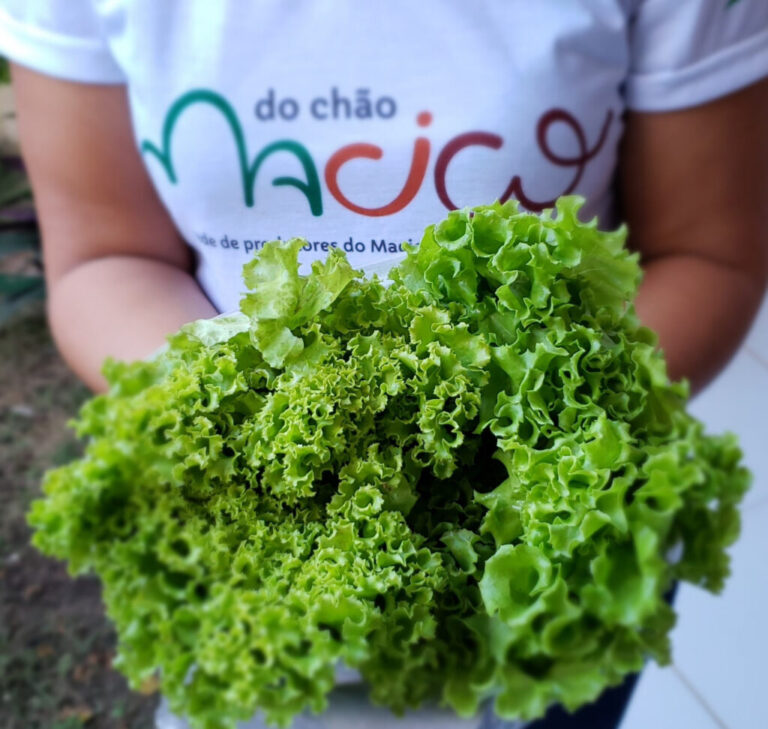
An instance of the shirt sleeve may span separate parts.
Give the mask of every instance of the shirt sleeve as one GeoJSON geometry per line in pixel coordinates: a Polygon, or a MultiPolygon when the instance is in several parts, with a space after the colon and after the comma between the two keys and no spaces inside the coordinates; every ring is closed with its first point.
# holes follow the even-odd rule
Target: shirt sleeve
{"type": "Polygon", "coordinates": [[[0,54],[17,63],[42,73],[67,80],[89,83],[124,83],[124,76],[119,66],[112,55],[95,11],[90,0],[0,0],[0,54]]]}
{"type": "Polygon", "coordinates": [[[630,66],[625,89],[626,106],[637,111],[665,111],[698,105],[728,94],[768,76],[768,0],[637,0],[629,28],[630,66]]]}

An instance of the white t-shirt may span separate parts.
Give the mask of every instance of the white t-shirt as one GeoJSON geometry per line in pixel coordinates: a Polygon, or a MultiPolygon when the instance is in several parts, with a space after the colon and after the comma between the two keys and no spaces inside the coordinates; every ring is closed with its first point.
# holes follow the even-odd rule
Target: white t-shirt
{"type": "Polygon", "coordinates": [[[513,196],[537,211],[570,191],[587,197],[587,215],[598,215],[602,224],[613,225],[613,185],[624,110],[663,111],[701,104],[768,76],[768,0],[387,0],[216,2],[209,0],[0,0],[0,53],[41,72],[75,81],[127,84],[137,144],[153,182],[182,235],[198,253],[197,279],[220,311],[236,309],[242,290],[241,267],[266,240],[299,236],[309,239],[304,265],[336,245],[347,251],[353,265],[359,266],[397,256],[402,241],[417,241],[425,225],[441,219],[448,209],[513,196]]]}

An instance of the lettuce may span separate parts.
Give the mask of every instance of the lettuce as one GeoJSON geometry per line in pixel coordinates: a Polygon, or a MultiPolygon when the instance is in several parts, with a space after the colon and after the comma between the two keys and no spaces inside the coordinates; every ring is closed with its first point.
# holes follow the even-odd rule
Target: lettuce
{"type": "Polygon", "coordinates": [[[338,250],[299,276],[299,241],[271,243],[245,267],[246,294],[239,314],[185,326],[154,361],[105,365],[110,391],[85,403],[74,426],[88,442],[84,457],[45,475],[44,498],[34,503],[29,516],[39,549],[67,560],[73,573],[93,571],[103,580],[105,604],[119,634],[118,666],[135,685],[158,673],[172,707],[201,729],[226,729],[261,708],[270,722],[286,725],[301,710],[323,711],[340,662],[361,672],[373,701],[400,711],[436,699],[468,717],[490,699],[502,718],[535,718],[557,701],[572,711],[641,666],[648,657],[667,663],[674,613],[662,597],[675,579],[718,591],[728,573],[727,547],[739,533],[738,503],[749,484],[734,437],[709,435],[685,410],[687,386],[669,381],[654,335],[640,325],[631,303],[641,275],[636,256],[624,249],[625,230],[606,233],[579,221],[579,199],[566,198],[540,216],[522,212],[511,202],[455,212],[425,231],[423,239],[390,274],[391,284],[362,278],[338,250]]]}

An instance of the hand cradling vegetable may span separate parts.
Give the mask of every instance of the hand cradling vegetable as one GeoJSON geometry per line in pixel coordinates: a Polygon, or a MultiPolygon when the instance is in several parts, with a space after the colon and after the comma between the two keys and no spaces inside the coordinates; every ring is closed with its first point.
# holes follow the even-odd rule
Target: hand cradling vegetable
{"type": "Polygon", "coordinates": [[[190,324],[170,339],[169,349],[153,361],[106,365],[111,391],[86,403],[75,426],[89,441],[85,457],[47,474],[44,499],[35,503],[30,515],[40,549],[69,561],[73,572],[95,571],[103,581],[105,603],[119,635],[118,665],[135,684],[160,671],[163,693],[199,728],[220,729],[261,709],[270,721],[286,723],[305,708],[322,712],[339,662],[361,671],[374,700],[399,712],[426,700],[443,700],[462,715],[471,715],[489,697],[502,718],[537,718],[555,701],[573,710],[652,658],[667,662],[674,614],[662,597],[676,578],[719,591],[729,568],[724,549],[738,534],[737,504],[749,484],[734,437],[712,437],[684,410],[687,388],[669,381],[653,334],[640,326],[631,303],[641,274],[635,258],[624,249],[624,230],[608,234],[578,220],[579,199],[563,198],[554,214],[528,215],[511,203],[449,213],[391,273],[392,285],[362,278],[337,250],[299,277],[299,241],[269,243],[244,270],[248,292],[238,315],[190,324]],[[666,556],[677,546],[682,556],[673,564],[666,556]]]}

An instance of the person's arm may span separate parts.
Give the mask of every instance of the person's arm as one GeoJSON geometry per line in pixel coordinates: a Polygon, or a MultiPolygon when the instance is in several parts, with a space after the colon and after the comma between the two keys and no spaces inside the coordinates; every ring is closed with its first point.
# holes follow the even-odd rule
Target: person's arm
{"type": "Polygon", "coordinates": [[[57,80],[15,65],[12,70],[23,156],[30,175],[41,226],[50,325],[59,350],[78,376],[95,391],[105,389],[100,367],[107,356],[125,360],[143,358],[161,346],[168,335],[190,320],[217,314],[191,274],[192,260],[188,246],[183,242],[158,197],[143,166],[133,136],[124,86],[86,85],[57,80]]]}
{"type": "Polygon", "coordinates": [[[689,378],[694,391],[702,388],[728,361],[744,337],[765,292],[768,279],[768,80],[719,100],[687,110],[654,114],[628,113],[621,157],[622,215],[629,225],[630,246],[639,251],[645,274],[636,303],[640,321],[658,332],[672,378],[689,378]]]}

